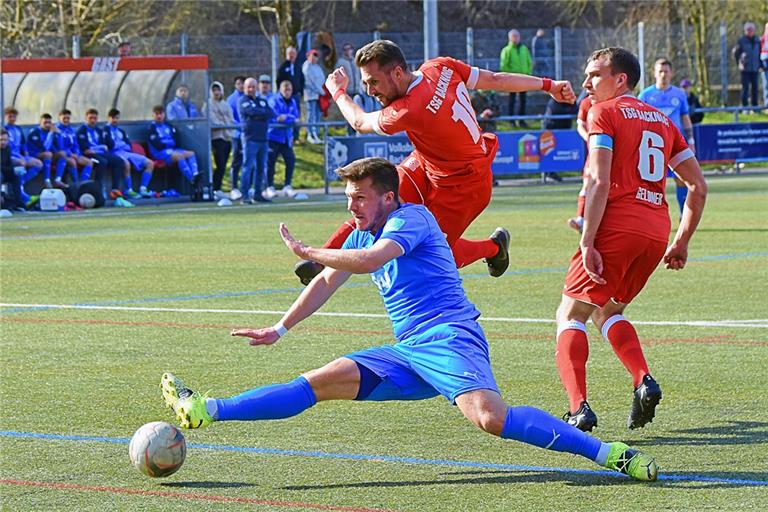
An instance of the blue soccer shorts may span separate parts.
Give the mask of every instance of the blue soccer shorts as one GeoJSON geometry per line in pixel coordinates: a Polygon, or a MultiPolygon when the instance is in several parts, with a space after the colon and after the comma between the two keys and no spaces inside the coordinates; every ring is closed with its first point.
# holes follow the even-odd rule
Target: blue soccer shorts
{"type": "Polygon", "coordinates": [[[499,392],[490,365],[488,345],[481,328],[474,320],[464,322],[440,324],[396,344],[376,347],[349,354],[345,356],[375,373],[382,381],[362,400],[377,401],[402,400],[420,400],[442,395],[454,404],[457,396],[470,391],[485,389],[499,392]]]}

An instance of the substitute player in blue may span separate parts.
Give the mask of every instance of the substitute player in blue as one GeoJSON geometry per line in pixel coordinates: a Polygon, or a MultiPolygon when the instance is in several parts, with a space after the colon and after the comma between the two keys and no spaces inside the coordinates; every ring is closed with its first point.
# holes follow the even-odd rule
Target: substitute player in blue
{"type": "Polygon", "coordinates": [[[36,195],[29,195],[25,190],[24,184],[35,178],[43,170],[43,164],[39,159],[29,156],[27,149],[27,145],[23,130],[16,123],[18,112],[14,107],[6,107],[4,111],[5,121],[4,128],[8,134],[12,165],[15,167],[24,167],[26,171],[21,178],[21,200],[28,209],[35,204],[40,197],[36,195]]]}
{"type": "Polygon", "coordinates": [[[318,310],[352,274],[370,273],[383,299],[397,342],[349,354],[284,384],[256,388],[231,398],[212,399],[189,390],[178,377],[166,372],[160,382],[166,404],[174,410],[183,428],[202,428],[216,421],[281,419],[296,415],[323,400],[420,400],[443,395],[480,429],[502,438],[517,440],[547,449],[581,455],[604,466],[642,480],[656,480],[658,467],[654,458],[619,442],[605,443],[532,406],[509,407],[501,398],[490,366],[488,345],[477,319],[481,315],[465,295],[452,253],[433,215],[422,205],[398,203],[399,178],[395,166],[381,157],[358,160],[336,171],[345,182],[349,208],[357,226],[340,249],[311,248],[294,239],[283,224],[279,231],[285,243],[297,256],[322,263],[326,267],[306,288],[275,327],[233,330],[232,335],[248,337],[251,345],[272,345],[292,327],[318,310]]]}
{"type": "Polygon", "coordinates": [[[93,168],[93,163],[90,158],[85,157],[81,153],[77,138],[77,134],[71,123],[71,111],[67,109],[62,109],[58,114],[59,122],[55,125],[58,131],[58,144],[56,150],[56,168],[55,172],[54,185],[59,185],[63,183],[64,173],[68,170],[72,178],[72,183],[77,183],[81,180],[90,180],[93,168]],[[82,177],[79,176],[78,170],[78,166],[82,166],[82,177]]]}
{"type": "Polygon", "coordinates": [[[179,148],[176,138],[177,134],[176,128],[165,121],[165,110],[163,106],[158,105],[153,108],[154,121],[150,124],[149,146],[150,152],[153,158],[157,160],[161,160],[167,164],[176,163],[183,176],[194,186],[200,177],[195,152],[179,148]]]}
{"type": "Polygon", "coordinates": [[[141,197],[154,197],[154,193],[149,190],[148,186],[152,178],[154,166],[153,161],[142,154],[134,152],[129,138],[125,130],[119,127],[120,111],[113,107],[108,113],[108,122],[104,129],[104,139],[111,153],[121,159],[124,164],[124,194],[133,199],[141,197]],[[138,171],[142,173],[139,194],[133,190],[131,171],[131,165],[138,171]]]}
{"type": "MultiPolygon", "coordinates": [[[[639,94],[638,99],[658,109],[671,119],[680,132],[685,138],[690,148],[695,154],[693,128],[689,113],[689,108],[686,92],[672,84],[673,71],[671,62],[665,58],[656,59],[654,67],[655,84],[646,88],[639,94]]],[[[673,177],[676,184],[676,195],[680,211],[681,218],[688,191],[686,184],[669,168],[666,177],[673,177]]]]}
{"type": "Polygon", "coordinates": [[[28,132],[27,148],[30,154],[42,161],[44,177],[43,188],[52,188],[51,175],[51,164],[53,157],[53,152],[58,145],[57,138],[57,130],[54,130],[51,114],[43,113],[40,118],[39,125],[28,132]]]}

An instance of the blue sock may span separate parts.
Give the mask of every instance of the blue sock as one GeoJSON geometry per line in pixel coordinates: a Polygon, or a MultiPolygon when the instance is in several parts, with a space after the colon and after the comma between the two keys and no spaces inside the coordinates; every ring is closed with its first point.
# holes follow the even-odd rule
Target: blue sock
{"type": "Polygon", "coordinates": [[[51,160],[49,159],[45,159],[43,160],[43,164],[44,180],[46,181],[50,181],[51,177],[51,160]]]}
{"type": "Polygon", "coordinates": [[[133,189],[132,182],[132,178],[130,174],[124,177],[125,188],[125,192],[130,191],[133,189]]]}
{"type": "Polygon", "coordinates": [[[93,168],[92,165],[87,165],[83,167],[81,177],[82,181],[90,180],[92,173],[93,168]]]}
{"type": "Polygon", "coordinates": [[[603,457],[607,456],[608,445],[559,419],[539,409],[528,406],[509,407],[501,437],[507,439],[512,439],[543,448],[580,455],[594,461],[598,460],[602,447],[603,457]]]}
{"type": "Polygon", "coordinates": [[[78,170],[77,166],[73,166],[75,167],[70,167],[67,169],[71,176],[74,183],[79,183],[78,170]]]}
{"type": "Polygon", "coordinates": [[[676,189],[676,195],[680,210],[680,215],[682,216],[684,204],[686,200],[688,192],[688,188],[686,186],[680,187],[678,186],[676,189]]]}
{"type": "Polygon", "coordinates": [[[144,188],[148,187],[152,177],[152,172],[150,171],[146,171],[146,170],[142,173],[141,177],[141,181],[140,185],[143,189],[144,188]]]}
{"type": "Polygon", "coordinates": [[[292,381],[284,384],[271,385],[253,389],[231,398],[215,400],[216,410],[214,420],[223,421],[240,420],[244,421],[255,420],[281,419],[294,416],[313,406],[316,402],[316,397],[309,383],[304,377],[300,376],[292,381]]]}
{"type": "Polygon", "coordinates": [[[186,160],[181,158],[177,163],[179,169],[185,178],[189,181],[191,181],[193,175],[191,170],[186,160]]]}
{"type": "Polygon", "coordinates": [[[195,153],[193,155],[188,158],[187,157],[187,162],[191,170],[193,175],[198,173],[198,166],[195,153]]]}
{"type": "Polygon", "coordinates": [[[55,180],[61,181],[63,177],[67,164],[67,160],[63,159],[64,158],[59,158],[56,162],[55,180]]]}
{"type": "Polygon", "coordinates": [[[25,183],[33,179],[39,174],[42,169],[42,167],[32,167],[27,169],[25,174],[22,179],[22,182],[25,183]]]}

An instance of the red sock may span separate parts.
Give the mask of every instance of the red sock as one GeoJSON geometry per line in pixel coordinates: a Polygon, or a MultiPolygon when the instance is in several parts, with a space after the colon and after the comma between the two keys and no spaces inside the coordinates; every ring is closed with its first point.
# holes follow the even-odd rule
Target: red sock
{"type": "Polygon", "coordinates": [[[489,239],[476,241],[459,238],[453,246],[452,249],[457,268],[462,268],[481,259],[495,257],[499,250],[499,246],[494,241],[489,239]]]}
{"type": "Polygon", "coordinates": [[[323,246],[323,248],[328,248],[337,249],[341,248],[345,241],[355,228],[355,224],[352,220],[348,220],[340,226],[332,236],[328,240],[323,246]]]}
{"type": "Polygon", "coordinates": [[[632,376],[633,384],[635,388],[641,384],[644,376],[650,373],[635,329],[632,324],[621,315],[614,315],[605,322],[602,328],[602,334],[610,343],[614,351],[622,363],[632,376]]]}
{"type": "Polygon", "coordinates": [[[560,325],[558,330],[556,350],[556,362],[562,383],[568,396],[570,412],[575,412],[580,408],[581,402],[585,401],[587,396],[586,381],[586,365],[589,353],[589,345],[585,325],[577,321],[570,321],[560,325]]]}
{"type": "Polygon", "coordinates": [[[578,217],[582,217],[584,216],[585,208],[586,196],[584,195],[580,195],[578,196],[577,205],[577,209],[576,216],[578,217]]]}

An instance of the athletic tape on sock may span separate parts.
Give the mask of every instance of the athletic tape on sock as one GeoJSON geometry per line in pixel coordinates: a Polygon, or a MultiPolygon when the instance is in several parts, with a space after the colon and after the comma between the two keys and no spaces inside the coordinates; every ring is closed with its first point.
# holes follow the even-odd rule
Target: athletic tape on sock
{"type": "Polygon", "coordinates": [[[617,314],[610,317],[603,325],[601,331],[603,337],[608,341],[608,333],[610,329],[615,323],[626,320],[623,315],[617,314]]]}

